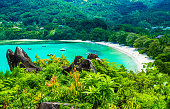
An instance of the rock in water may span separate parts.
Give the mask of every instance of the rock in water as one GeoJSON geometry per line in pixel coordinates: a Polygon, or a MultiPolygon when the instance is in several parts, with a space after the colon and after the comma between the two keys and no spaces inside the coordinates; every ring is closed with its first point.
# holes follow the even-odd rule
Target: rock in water
{"type": "Polygon", "coordinates": [[[30,71],[28,72],[35,71],[40,71],[43,69],[39,67],[38,67],[34,64],[26,53],[22,48],[18,47],[17,46],[14,54],[12,51],[13,50],[8,49],[6,55],[11,72],[14,68],[14,67],[18,67],[17,66],[21,61],[20,67],[22,68],[26,68],[26,70],[30,71]]]}

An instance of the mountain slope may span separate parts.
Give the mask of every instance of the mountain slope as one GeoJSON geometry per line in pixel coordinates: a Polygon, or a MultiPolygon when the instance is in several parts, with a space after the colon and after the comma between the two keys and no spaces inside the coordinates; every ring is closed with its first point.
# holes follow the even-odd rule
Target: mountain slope
{"type": "Polygon", "coordinates": [[[3,19],[7,21],[22,21],[26,24],[32,24],[34,23],[43,25],[47,24],[53,20],[54,19],[61,19],[69,17],[72,17],[78,19],[84,19],[87,17],[81,11],[67,2],[60,0],[22,0],[3,0],[5,1],[0,1],[0,7],[1,5],[0,12],[0,19],[3,19]]]}
{"type": "Polygon", "coordinates": [[[168,26],[170,25],[170,20],[169,22],[170,16],[170,0],[1,0],[0,3],[0,21],[6,20],[7,21],[13,21],[11,22],[21,21],[26,25],[32,25],[34,24],[45,25],[51,22],[59,22],[63,21],[67,18],[72,18],[77,20],[82,19],[93,19],[98,18],[103,20],[109,24],[111,25],[122,24],[130,24],[134,26],[148,27],[155,26],[159,25],[168,26]]]}
{"type": "Polygon", "coordinates": [[[170,8],[170,0],[72,0],[72,2],[69,1],[69,2],[77,7],[82,11],[92,18],[101,18],[110,23],[113,25],[118,24],[131,24],[135,26],[150,27],[150,26],[163,25],[169,25],[168,21],[170,14],[169,12],[170,8]]]}
{"type": "Polygon", "coordinates": [[[131,2],[128,0],[73,0],[72,4],[79,8],[80,10],[84,12],[89,16],[93,18],[102,18],[109,22],[113,24],[122,23],[118,20],[125,16],[128,15],[134,11],[139,10],[139,11],[143,11],[147,9],[147,6],[145,5],[141,2],[131,2]]]}

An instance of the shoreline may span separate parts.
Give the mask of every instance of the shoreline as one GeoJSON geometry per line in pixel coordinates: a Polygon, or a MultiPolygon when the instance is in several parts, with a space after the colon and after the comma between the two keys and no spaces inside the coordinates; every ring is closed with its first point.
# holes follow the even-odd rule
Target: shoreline
{"type": "Polygon", "coordinates": [[[70,42],[81,42],[92,43],[91,41],[87,41],[77,40],[57,40],[57,41],[70,42]]]}
{"type": "Polygon", "coordinates": [[[94,43],[99,44],[107,46],[117,50],[127,55],[133,59],[136,63],[138,68],[137,69],[138,71],[142,71],[142,68],[145,72],[145,68],[143,68],[144,63],[143,65],[143,63],[154,62],[154,60],[149,58],[146,54],[139,54],[139,52],[135,49],[137,48],[133,48],[128,46],[123,46],[118,44],[114,44],[109,42],[96,42],[94,43]]]}
{"type": "Polygon", "coordinates": [[[125,54],[132,58],[135,62],[137,66],[137,71],[142,71],[142,68],[145,72],[145,68],[143,68],[144,63],[143,65],[143,63],[154,62],[154,60],[149,58],[146,54],[139,54],[139,52],[135,49],[137,48],[133,48],[128,46],[124,46],[117,44],[116,44],[109,42],[93,42],[89,41],[75,40],[60,40],[58,41],[73,42],[80,42],[93,43],[107,46],[117,50],[120,51],[120,52],[125,54]]]}
{"type": "MultiPolygon", "coordinates": [[[[93,43],[103,45],[110,47],[113,49],[115,49],[121,52],[122,53],[126,54],[127,55],[132,58],[135,62],[137,66],[137,71],[142,71],[142,68],[145,72],[145,69],[143,67],[144,64],[142,63],[154,62],[154,60],[149,58],[146,54],[139,54],[138,50],[137,52],[136,49],[137,48],[133,48],[128,46],[124,46],[117,44],[116,44],[109,42],[93,42],[89,41],[75,40],[57,40],[55,41],[70,42],[78,42],[93,43]]],[[[8,41],[6,42],[11,41],[27,41],[25,42],[32,41],[54,41],[52,40],[47,40],[31,39],[20,39],[18,40],[2,40],[4,41],[8,41]]]]}

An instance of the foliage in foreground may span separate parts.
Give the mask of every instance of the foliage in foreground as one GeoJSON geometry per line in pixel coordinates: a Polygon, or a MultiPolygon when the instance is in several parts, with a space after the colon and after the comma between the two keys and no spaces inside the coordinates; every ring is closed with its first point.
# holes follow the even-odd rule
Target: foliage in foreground
{"type": "Polygon", "coordinates": [[[43,71],[37,72],[27,72],[25,69],[17,67],[14,69],[12,73],[6,72],[5,74],[1,73],[0,78],[0,108],[38,108],[40,103],[47,101],[51,101],[65,103],[72,103],[74,107],[87,108],[108,108],[112,109],[127,108],[133,109],[132,108],[169,108],[169,102],[170,98],[169,91],[170,87],[169,82],[169,75],[160,73],[155,67],[150,68],[151,64],[152,63],[148,64],[146,74],[144,71],[136,73],[131,71],[127,72],[125,68],[114,63],[110,64],[109,62],[103,61],[100,65],[97,61],[93,60],[93,64],[94,63],[98,72],[97,73],[87,72],[85,71],[79,72],[75,69],[74,69],[66,75],[62,74],[62,66],[70,64],[67,59],[63,56],[60,58],[53,56],[49,59],[41,60],[40,57],[36,56],[37,60],[35,63],[40,66],[43,67],[43,71]]]}

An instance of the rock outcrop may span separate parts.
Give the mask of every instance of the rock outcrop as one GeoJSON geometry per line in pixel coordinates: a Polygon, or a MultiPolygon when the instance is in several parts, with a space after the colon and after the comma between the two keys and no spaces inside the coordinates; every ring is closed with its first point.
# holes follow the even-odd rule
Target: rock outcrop
{"type": "Polygon", "coordinates": [[[69,66],[65,66],[61,67],[63,68],[63,73],[66,74],[66,72],[69,72],[75,68],[77,68],[75,69],[81,72],[83,70],[88,71],[92,70],[92,72],[96,73],[97,71],[96,72],[95,67],[92,61],[90,60],[94,59],[99,60],[101,62],[103,61],[97,56],[99,55],[93,54],[89,54],[87,58],[88,59],[85,59],[81,56],[76,56],[73,63],[68,67],[69,66]]]}
{"type": "Polygon", "coordinates": [[[78,106],[80,104],[66,103],[52,102],[45,102],[41,103],[39,108],[42,109],[60,109],[61,107],[64,108],[65,106],[69,106],[70,108],[71,109],[79,109],[78,106]]]}
{"type": "Polygon", "coordinates": [[[87,58],[87,59],[91,59],[89,60],[99,58],[97,54],[89,54],[87,58]]]}
{"type": "Polygon", "coordinates": [[[35,71],[40,71],[43,69],[39,67],[38,67],[32,62],[30,58],[22,48],[18,47],[17,46],[14,54],[12,51],[13,50],[8,49],[6,55],[11,72],[14,68],[15,67],[21,62],[20,67],[22,68],[26,68],[26,70],[30,71],[28,72],[35,71]]]}
{"type": "Polygon", "coordinates": [[[73,63],[74,65],[78,65],[79,66],[80,65],[82,60],[83,60],[83,57],[81,56],[76,56],[73,63]]]}

